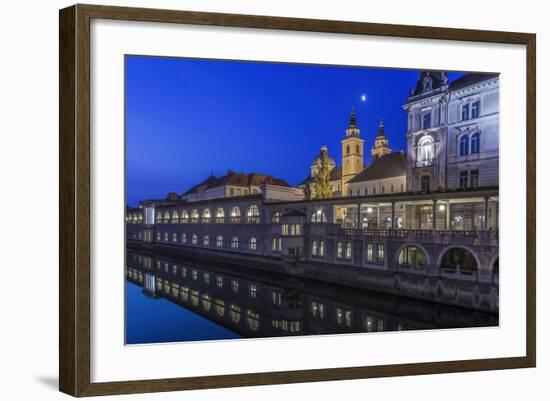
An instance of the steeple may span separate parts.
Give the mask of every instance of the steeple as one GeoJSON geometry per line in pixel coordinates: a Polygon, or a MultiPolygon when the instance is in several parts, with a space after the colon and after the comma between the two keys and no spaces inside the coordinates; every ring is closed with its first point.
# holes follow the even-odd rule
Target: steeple
{"type": "Polygon", "coordinates": [[[346,137],[351,136],[359,136],[360,132],[360,130],[357,124],[356,115],[354,108],[354,106],[352,106],[352,110],[351,110],[349,122],[348,127],[346,130],[346,137]]]}
{"type": "Polygon", "coordinates": [[[378,133],[375,139],[374,147],[371,150],[371,154],[373,158],[381,157],[386,154],[391,153],[391,149],[390,149],[388,144],[388,140],[385,135],[384,123],[381,116],[378,129],[378,133]]]}

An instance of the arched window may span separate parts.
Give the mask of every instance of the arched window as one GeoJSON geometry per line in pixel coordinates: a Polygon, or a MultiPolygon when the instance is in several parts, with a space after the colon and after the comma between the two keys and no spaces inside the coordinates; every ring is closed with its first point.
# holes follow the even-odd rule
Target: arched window
{"type": "Polygon", "coordinates": [[[396,216],[394,220],[394,228],[398,229],[402,229],[403,227],[403,218],[400,216],[396,216]]]}
{"type": "Polygon", "coordinates": [[[256,250],[257,248],[257,241],[255,237],[251,237],[249,240],[249,249],[252,250],[256,250]]]}
{"type": "Polygon", "coordinates": [[[223,208],[221,207],[219,207],[216,211],[216,223],[223,224],[224,222],[225,213],[223,208]]]}
{"type": "Polygon", "coordinates": [[[167,211],[165,211],[163,217],[163,221],[164,223],[168,223],[170,218],[169,212],[167,211]]]}
{"type": "Polygon", "coordinates": [[[478,131],[471,136],[470,143],[470,153],[473,154],[479,154],[480,152],[480,135],[478,131]]]}
{"type": "Polygon", "coordinates": [[[203,245],[205,246],[209,246],[210,242],[209,240],[209,236],[207,235],[206,234],[203,238],[203,245]]]}
{"type": "Polygon", "coordinates": [[[174,211],[172,211],[171,219],[171,223],[178,223],[179,217],[178,213],[175,209],[174,211]]]}
{"type": "Polygon", "coordinates": [[[189,216],[187,211],[186,210],[182,210],[180,214],[180,223],[186,224],[187,223],[188,223],[189,216]]]}
{"type": "Polygon", "coordinates": [[[314,223],[325,223],[327,222],[327,218],[325,213],[324,213],[323,209],[319,209],[312,213],[311,218],[311,222],[314,223]]]}
{"type": "Polygon", "coordinates": [[[197,244],[198,240],[198,238],[196,234],[193,234],[192,237],[192,243],[193,245],[197,244]]]}
{"type": "Polygon", "coordinates": [[[469,139],[467,135],[465,134],[466,135],[462,135],[459,141],[459,152],[460,156],[464,156],[468,155],[469,149],[469,139]]]}
{"type": "Polygon", "coordinates": [[[360,154],[360,149],[359,145],[356,145],[356,153],[359,154],[360,154]]]}
{"type": "Polygon", "coordinates": [[[258,207],[255,205],[251,205],[247,210],[247,222],[250,223],[258,223],[260,222],[259,211],[258,207]]]}
{"type": "Polygon", "coordinates": [[[236,236],[234,236],[231,241],[231,248],[236,249],[239,247],[239,238],[236,236]]]}
{"type": "Polygon", "coordinates": [[[278,223],[280,222],[280,218],[281,216],[280,212],[276,212],[272,214],[272,218],[271,219],[272,223],[278,223]]]}
{"type": "Polygon", "coordinates": [[[400,267],[411,267],[417,269],[424,269],[427,264],[427,257],[424,251],[420,248],[414,245],[408,245],[403,248],[400,252],[398,258],[398,262],[400,267]]]}
{"type": "Polygon", "coordinates": [[[434,144],[432,136],[425,136],[419,141],[418,146],[418,163],[421,165],[432,165],[434,158],[434,144]]]}
{"type": "Polygon", "coordinates": [[[385,228],[388,229],[392,228],[392,219],[389,215],[387,218],[386,216],[385,223],[385,228]]]}
{"type": "Polygon", "coordinates": [[[223,247],[223,237],[222,235],[218,235],[216,239],[216,246],[219,247],[223,247]]]}
{"type": "Polygon", "coordinates": [[[478,268],[476,260],[472,253],[466,249],[455,247],[457,248],[452,248],[446,251],[442,259],[441,264],[441,268],[446,269],[459,270],[463,273],[470,274],[478,268]]]}
{"type": "Polygon", "coordinates": [[[207,208],[203,210],[202,215],[202,223],[210,223],[211,221],[211,213],[209,209],[207,208]]]}
{"type": "Polygon", "coordinates": [[[350,154],[350,147],[351,146],[347,145],[346,150],[346,154],[350,154]]]}
{"type": "Polygon", "coordinates": [[[199,213],[197,209],[193,209],[191,213],[191,223],[195,224],[199,222],[199,213]]]}
{"type": "Polygon", "coordinates": [[[181,236],[181,242],[185,244],[187,240],[187,236],[186,233],[182,233],[181,236]]]}
{"type": "Polygon", "coordinates": [[[230,213],[230,219],[231,223],[240,223],[241,214],[240,210],[238,206],[233,206],[230,213]]]}

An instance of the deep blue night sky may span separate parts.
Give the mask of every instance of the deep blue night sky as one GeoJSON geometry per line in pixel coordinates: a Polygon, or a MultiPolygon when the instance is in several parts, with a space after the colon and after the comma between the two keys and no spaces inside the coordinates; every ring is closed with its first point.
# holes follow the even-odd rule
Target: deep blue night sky
{"type": "MultiPolygon", "coordinates": [[[[331,156],[341,164],[340,140],[344,137],[352,105],[355,105],[361,135],[365,140],[365,153],[369,155],[381,115],[393,150],[405,149],[406,115],[402,108],[409,90],[416,84],[419,71],[308,65],[126,56],[126,188],[128,205],[135,206],[141,199],[162,198],[170,191],[181,193],[213,172],[218,177],[228,170],[269,174],[286,180],[293,185],[300,183],[309,173],[309,165],[323,144],[327,145],[331,156]],[[362,94],[367,96],[366,102],[361,101],[362,94]]],[[[451,73],[448,78],[455,79],[462,74],[451,73]]]]}

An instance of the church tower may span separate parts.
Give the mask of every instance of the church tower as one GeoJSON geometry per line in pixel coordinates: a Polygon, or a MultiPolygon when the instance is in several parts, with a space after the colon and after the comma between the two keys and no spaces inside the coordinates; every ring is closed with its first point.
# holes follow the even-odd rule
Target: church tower
{"type": "Polygon", "coordinates": [[[379,125],[378,133],[375,139],[374,147],[371,150],[371,154],[373,158],[377,158],[387,154],[391,153],[391,150],[388,145],[388,140],[385,135],[384,128],[384,124],[381,118],[379,125]]]}
{"type": "Polygon", "coordinates": [[[348,196],[347,182],[354,177],[364,169],[364,157],[363,148],[364,140],[360,136],[360,130],[357,125],[355,112],[353,106],[352,108],[349,124],[346,130],[346,135],[342,141],[342,196],[348,196]]]}

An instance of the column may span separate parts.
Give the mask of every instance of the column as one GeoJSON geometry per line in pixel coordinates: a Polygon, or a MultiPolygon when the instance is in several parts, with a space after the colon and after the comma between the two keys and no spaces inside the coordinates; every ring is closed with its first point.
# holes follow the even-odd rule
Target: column
{"type": "Polygon", "coordinates": [[[488,211],[489,197],[485,197],[484,199],[485,203],[484,214],[484,225],[483,230],[486,231],[488,230],[488,211]]]}
{"type": "Polygon", "coordinates": [[[382,228],[380,224],[380,207],[378,204],[377,209],[377,227],[378,229],[382,228]]]}
{"type": "Polygon", "coordinates": [[[391,227],[394,228],[395,228],[395,201],[392,201],[391,204],[391,227]]]}
{"type": "Polygon", "coordinates": [[[450,207],[451,209],[451,204],[449,201],[446,205],[446,214],[445,229],[448,230],[452,230],[452,227],[450,219],[451,219],[451,212],[450,207]]]}
{"type": "Polygon", "coordinates": [[[436,218],[437,214],[437,200],[434,199],[432,202],[432,231],[435,231],[437,226],[437,222],[436,218]]]}
{"type": "Polygon", "coordinates": [[[360,209],[361,205],[359,202],[357,205],[357,228],[361,228],[361,224],[360,209]]]}

